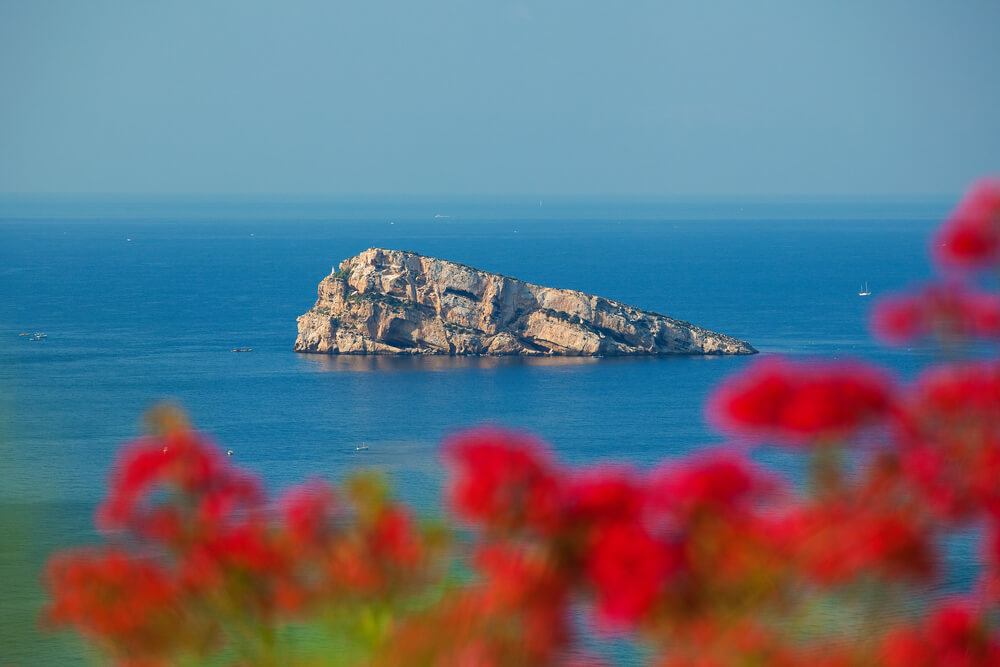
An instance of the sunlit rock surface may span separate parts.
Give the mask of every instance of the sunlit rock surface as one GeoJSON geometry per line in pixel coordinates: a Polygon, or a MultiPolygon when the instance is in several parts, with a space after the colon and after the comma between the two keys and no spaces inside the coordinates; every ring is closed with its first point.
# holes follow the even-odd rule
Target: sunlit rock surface
{"type": "Polygon", "coordinates": [[[372,248],[340,263],[339,269],[319,283],[317,303],[299,319],[295,351],[332,354],[582,356],[752,354],[757,351],[747,343],[676,319],[578,291],[544,287],[452,262],[403,251],[372,248]]]}

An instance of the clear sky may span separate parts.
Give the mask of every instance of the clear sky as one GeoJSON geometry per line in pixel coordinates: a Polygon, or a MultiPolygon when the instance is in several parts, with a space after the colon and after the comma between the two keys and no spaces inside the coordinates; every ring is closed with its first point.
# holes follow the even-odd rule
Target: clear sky
{"type": "Polygon", "coordinates": [[[978,175],[1000,172],[1000,0],[768,0],[599,1],[358,0],[110,1],[0,0],[0,192],[342,194],[879,195],[953,194],[978,175]]]}

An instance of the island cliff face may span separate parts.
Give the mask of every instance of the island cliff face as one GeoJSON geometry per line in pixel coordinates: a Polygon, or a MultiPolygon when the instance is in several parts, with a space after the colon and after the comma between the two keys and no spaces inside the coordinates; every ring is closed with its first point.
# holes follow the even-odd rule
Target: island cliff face
{"type": "Polygon", "coordinates": [[[652,312],[641,310],[615,301],[577,291],[544,287],[459,264],[403,251],[372,248],[344,261],[319,284],[317,303],[299,319],[295,351],[332,354],[581,356],[751,354],[757,351],[743,341],[652,312]]]}

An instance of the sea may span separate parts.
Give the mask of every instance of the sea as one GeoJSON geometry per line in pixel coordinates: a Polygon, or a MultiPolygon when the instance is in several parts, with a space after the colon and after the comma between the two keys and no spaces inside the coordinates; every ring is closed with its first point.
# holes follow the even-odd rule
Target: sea
{"type": "MultiPolygon", "coordinates": [[[[141,434],[143,412],[165,399],[183,407],[195,424],[275,492],[313,476],[338,480],[358,469],[381,469],[398,495],[426,516],[443,515],[439,494],[444,478],[439,452],[442,440],[463,429],[489,423],[529,431],[548,443],[556,458],[570,467],[622,461],[643,470],[724,441],[705,420],[703,407],[714,386],[752,361],[749,357],[580,358],[405,358],[315,355],[293,353],[297,317],[314,305],[317,285],[342,260],[373,246],[414,251],[536,283],[598,294],[748,341],[764,356],[863,360],[878,364],[906,379],[935,358],[926,348],[884,348],[869,336],[868,318],[879,297],[930,278],[929,235],[954,202],[946,199],[678,199],[571,197],[203,197],[2,195],[0,199],[0,665],[88,665],[75,639],[37,629],[40,567],[53,548],[98,541],[91,519],[119,445],[141,434]],[[873,296],[857,294],[866,281],[873,296]]],[[[946,547],[951,565],[940,586],[948,591],[971,583],[975,541],[965,537],[946,547]]],[[[763,449],[755,458],[796,482],[802,480],[803,462],[788,452],[763,449]]]]}

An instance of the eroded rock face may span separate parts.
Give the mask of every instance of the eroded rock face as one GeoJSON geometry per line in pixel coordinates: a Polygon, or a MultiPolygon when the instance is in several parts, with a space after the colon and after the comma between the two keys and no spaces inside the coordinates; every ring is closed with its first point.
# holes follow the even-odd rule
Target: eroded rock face
{"type": "Polygon", "coordinates": [[[677,320],[583,292],[538,286],[452,262],[401,251],[372,248],[340,263],[339,269],[319,283],[317,304],[297,320],[299,333],[293,349],[300,352],[336,354],[547,355],[590,356],[705,354],[752,354],[756,352],[748,343],[677,320]]]}

